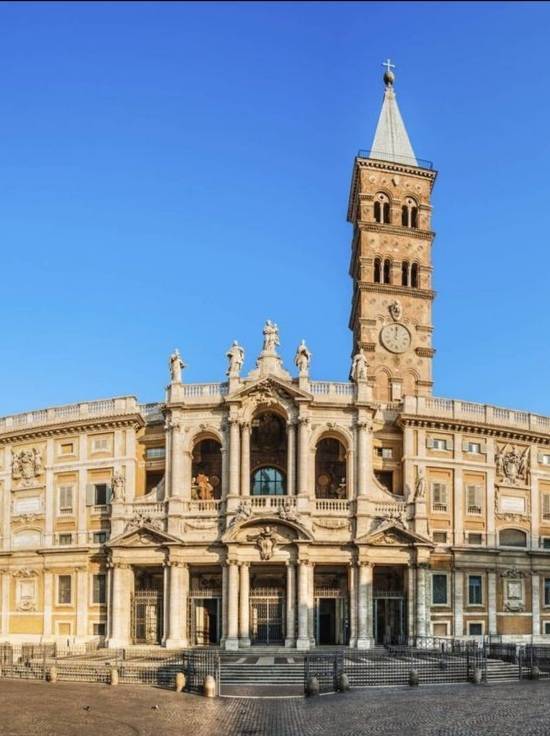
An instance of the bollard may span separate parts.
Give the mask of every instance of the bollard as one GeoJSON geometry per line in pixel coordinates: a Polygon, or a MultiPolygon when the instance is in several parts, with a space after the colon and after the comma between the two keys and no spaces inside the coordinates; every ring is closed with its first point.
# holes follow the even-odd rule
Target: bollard
{"type": "Polygon", "coordinates": [[[320,691],[320,687],[318,677],[312,676],[307,679],[305,690],[307,696],[314,696],[319,695],[320,691]]]}
{"type": "Polygon", "coordinates": [[[417,670],[413,669],[409,671],[408,683],[410,687],[415,687],[419,685],[419,675],[417,670]]]}
{"type": "Polygon", "coordinates": [[[477,667],[473,669],[473,672],[471,678],[471,682],[476,685],[477,685],[481,684],[482,680],[482,672],[481,668],[477,667]]]}
{"type": "Polygon", "coordinates": [[[212,698],[216,696],[216,683],[215,679],[212,675],[208,675],[204,678],[203,687],[203,695],[208,698],[212,698]]]}
{"type": "Polygon", "coordinates": [[[119,673],[117,668],[113,667],[110,671],[110,677],[109,681],[110,685],[115,686],[119,684],[119,673]]]}
{"type": "Polygon", "coordinates": [[[57,669],[55,665],[52,665],[49,669],[47,673],[47,681],[53,683],[57,682],[58,676],[57,669]]]}
{"type": "Polygon", "coordinates": [[[337,680],[337,691],[344,692],[350,689],[349,676],[345,673],[339,673],[337,680]]]}
{"type": "Polygon", "coordinates": [[[184,689],[186,684],[186,680],[185,675],[183,672],[177,672],[176,675],[175,686],[176,692],[182,692],[184,689]]]}
{"type": "Polygon", "coordinates": [[[533,680],[538,680],[540,677],[541,672],[538,666],[534,665],[533,665],[530,672],[530,679],[533,680]]]}

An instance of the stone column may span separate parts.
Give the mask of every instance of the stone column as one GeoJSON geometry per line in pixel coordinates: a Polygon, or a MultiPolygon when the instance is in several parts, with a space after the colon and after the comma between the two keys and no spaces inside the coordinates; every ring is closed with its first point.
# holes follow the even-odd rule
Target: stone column
{"type": "Polygon", "coordinates": [[[349,647],[355,647],[357,643],[357,567],[353,563],[348,566],[348,586],[349,608],[349,618],[350,626],[349,647]]]}
{"type": "Polygon", "coordinates": [[[107,645],[111,648],[119,648],[128,646],[129,642],[130,606],[130,580],[131,570],[129,565],[120,563],[114,563],[112,570],[112,581],[113,585],[112,598],[111,623],[110,630],[111,636],[107,645]]]}
{"type": "Polygon", "coordinates": [[[309,421],[309,417],[299,417],[298,442],[298,490],[300,494],[309,495],[308,478],[308,469],[309,449],[308,445],[309,431],[308,427],[309,421]]]}
{"type": "Polygon", "coordinates": [[[186,565],[179,561],[171,561],[169,564],[169,592],[165,591],[165,597],[167,601],[168,613],[168,635],[166,638],[166,647],[171,648],[184,648],[188,646],[187,637],[185,632],[187,593],[186,577],[188,579],[188,570],[186,565]]]}
{"type": "Polygon", "coordinates": [[[414,576],[415,569],[412,563],[410,561],[407,570],[407,601],[408,623],[408,636],[412,637],[416,635],[416,619],[414,607],[415,593],[415,574],[414,576]]]}
{"type": "Polygon", "coordinates": [[[372,563],[363,561],[359,563],[359,569],[358,574],[357,617],[358,621],[357,626],[358,631],[357,648],[362,649],[370,648],[372,644],[372,612],[368,609],[372,608],[372,592],[373,570],[372,563]]]}
{"type": "Polygon", "coordinates": [[[239,601],[240,605],[239,618],[239,638],[241,647],[249,647],[251,643],[250,638],[249,613],[249,590],[250,586],[249,581],[249,562],[241,562],[239,568],[240,572],[239,587],[239,601]]]}
{"type": "Polygon", "coordinates": [[[220,645],[225,647],[225,641],[228,635],[227,633],[228,629],[227,623],[228,615],[228,570],[227,565],[222,565],[222,629],[220,645]]]}
{"type": "Polygon", "coordinates": [[[221,478],[221,498],[225,499],[228,493],[228,455],[226,447],[222,445],[221,452],[221,465],[222,469],[221,478]]]}
{"type": "Polygon", "coordinates": [[[316,643],[316,628],[314,582],[314,578],[315,568],[314,564],[310,562],[309,569],[308,611],[308,629],[310,644],[311,647],[315,647],[316,643]]]}
{"type": "Polygon", "coordinates": [[[540,589],[540,579],[538,573],[533,572],[531,577],[532,593],[532,633],[533,637],[537,637],[541,635],[540,589]]]}
{"type": "Polygon", "coordinates": [[[244,421],[241,425],[241,482],[240,486],[241,490],[241,495],[246,497],[250,495],[250,424],[244,421]]]}
{"type": "Polygon", "coordinates": [[[76,632],[77,638],[85,638],[88,634],[88,572],[86,568],[77,568],[76,572],[77,586],[77,611],[76,632]]]}
{"type": "Polygon", "coordinates": [[[171,441],[171,456],[170,461],[171,467],[169,497],[181,497],[185,496],[184,489],[190,486],[190,478],[184,478],[184,460],[183,437],[182,429],[179,421],[173,419],[170,421],[171,441]]]}
{"type": "Polygon", "coordinates": [[[310,648],[310,642],[308,632],[308,626],[309,570],[309,563],[306,559],[299,562],[298,573],[298,637],[296,643],[297,649],[306,650],[310,648]]]}
{"type": "Polygon", "coordinates": [[[230,419],[230,449],[229,482],[229,495],[235,496],[239,496],[239,480],[240,476],[239,471],[240,439],[240,430],[238,421],[235,419],[230,419]]]}
{"type": "Polygon", "coordinates": [[[286,578],[286,626],[285,647],[294,647],[296,643],[296,569],[293,562],[287,562],[286,569],[287,573],[286,578]]]}
{"type": "Polygon", "coordinates": [[[454,576],[454,637],[458,638],[464,635],[463,613],[464,591],[464,573],[455,569],[454,576]]]}
{"type": "Polygon", "coordinates": [[[239,569],[236,561],[229,561],[228,566],[228,607],[227,636],[225,640],[225,649],[238,649],[239,645],[238,637],[239,633],[239,569]]]}
{"type": "Polygon", "coordinates": [[[497,604],[496,581],[496,573],[493,571],[489,571],[487,576],[488,580],[488,633],[491,637],[497,634],[497,613],[496,608],[497,604]]]}
{"type": "Polygon", "coordinates": [[[426,571],[427,567],[425,563],[419,563],[417,566],[416,578],[417,582],[416,587],[416,598],[417,624],[416,628],[418,636],[422,637],[426,636],[427,629],[426,602],[426,571]]]}
{"type": "Polygon", "coordinates": [[[367,494],[368,478],[368,465],[369,461],[368,456],[368,424],[364,421],[358,421],[357,426],[358,462],[358,477],[357,496],[363,496],[367,494]]]}
{"type": "Polygon", "coordinates": [[[112,568],[109,562],[107,562],[106,573],[106,610],[105,633],[105,640],[108,641],[111,637],[111,622],[112,600],[112,568]]]}
{"type": "MultiPolygon", "coordinates": [[[[53,573],[45,569],[43,581],[44,589],[43,594],[44,598],[43,631],[44,637],[51,637],[53,633],[52,626],[53,587],[53,573]]],[[[6,631],[5,633],[2,628],[2,634],[9,633],[6,631]]]]}
{"type": "Polygon", "coordinates": [[[288,422],[287,425],[287,495],[294,495],[296,491],[295,486],[296,449],[296,426],[294,422],[288,422]]]}

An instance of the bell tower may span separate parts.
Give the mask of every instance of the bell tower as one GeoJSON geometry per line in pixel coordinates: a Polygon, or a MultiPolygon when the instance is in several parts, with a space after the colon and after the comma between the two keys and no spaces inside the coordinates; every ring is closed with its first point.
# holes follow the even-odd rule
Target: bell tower
{"type": "Polygon", "coordinates": [[[403,395],[430,395],[432,390],[432,305],[434,295],[432,288],[432,265],[431,194],[436,175],[431,163],[416,158],[396,101],[393,66],[388,59],[384,76],[385,89],[383,102],[371,150],[360,150],[354,162],[347,219],[353,224],[353,234],[350,273],[353,280],[353,295],[349,326],[353,333],[353,352],[363,349],[367,359],[375,399],[382,402],[399,400],[403,395]]]}

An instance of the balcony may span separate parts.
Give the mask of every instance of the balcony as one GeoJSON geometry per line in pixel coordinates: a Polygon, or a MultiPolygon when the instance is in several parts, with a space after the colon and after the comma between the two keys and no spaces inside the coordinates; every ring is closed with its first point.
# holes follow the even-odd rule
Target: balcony
{"type": "Polygon", "coordinates": [[[351,502],[347,499],[315,499],[315,513],[319,515],[348,515],[351,509],[351,502]]]}

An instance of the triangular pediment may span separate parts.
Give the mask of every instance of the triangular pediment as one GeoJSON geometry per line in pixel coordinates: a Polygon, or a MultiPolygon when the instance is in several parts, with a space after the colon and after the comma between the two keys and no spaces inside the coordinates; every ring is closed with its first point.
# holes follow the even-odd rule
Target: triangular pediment
{"type": "Polygon", "coordinates": [[[138,526],[130,526],[121,534],[107,542],[106,547],[140,547],[149,546],[154,547],[162,545],[168,545],[181,544],[182,540],[148,524],[143,524],[138,526]]]}
{"type": "Polygon", "coordinates": [[[375,529],[356,539],[356,543],[378,546],[434,546],[430,540],[400,525],[393,522],[385,522],[375,529]]]}
{"type": "Polygon", "coordinates": [[[299,388],[294,384],[284,381],[273,376],[268,376],[247,384],[231,395],[231,400],[256,397],[265,398],[266,401],[290,400],[300,399],[309,401],[313,398],[311,394],[299,388]]]}

